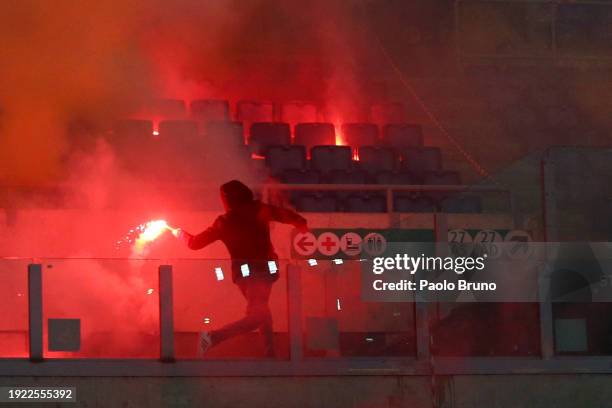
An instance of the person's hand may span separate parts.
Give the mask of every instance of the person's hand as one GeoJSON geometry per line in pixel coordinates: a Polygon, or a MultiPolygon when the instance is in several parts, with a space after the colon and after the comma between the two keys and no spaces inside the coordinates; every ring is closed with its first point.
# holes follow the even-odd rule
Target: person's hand
{"type": "Polygon", "coordinates": [[[175,229],[171,229],[171,232],[175,237],[180,239],[181,235],[183,232],[181,228],[173,228],[175,229]]]}
{"type": "Polygon", "coordinates": [[[181,228],[177,228],[173,230],[172,229],[172,234],[178,239],[188,244],[192,236],[191,234],[185,231],[181,228]]]}

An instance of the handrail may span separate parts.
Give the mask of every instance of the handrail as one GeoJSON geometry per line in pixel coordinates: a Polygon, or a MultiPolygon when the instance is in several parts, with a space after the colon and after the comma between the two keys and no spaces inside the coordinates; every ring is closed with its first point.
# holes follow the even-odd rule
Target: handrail
{"type": "Polygon", "coordinates": [[[309,191],[324,190],[349,191],[355,190],[370,191],[379,191],[383,190],[402,191],[428,192],[437,191],[462,192],[508,192],[509,190],[498,186],[468,185],[423,185],[419,184],[411,185],[379,184],[266,184],[261,186],[263,189],[284,190],[288,190],[292,191],[297,190],[309,191]]]}

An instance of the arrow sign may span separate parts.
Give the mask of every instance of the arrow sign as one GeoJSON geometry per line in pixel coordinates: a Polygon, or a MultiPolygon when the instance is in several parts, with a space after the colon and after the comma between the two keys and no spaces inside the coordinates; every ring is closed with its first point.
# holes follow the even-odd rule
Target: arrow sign
{"type": "Polygon", "coordinates": [[[316,240],[315,235],[309,232],[304,233],[300,233],[296,234],[293,240],[293,247],[297,253],[303,256],[307,256],[311,255],[315,252],[316,248],[315,244],[316,240]]]}

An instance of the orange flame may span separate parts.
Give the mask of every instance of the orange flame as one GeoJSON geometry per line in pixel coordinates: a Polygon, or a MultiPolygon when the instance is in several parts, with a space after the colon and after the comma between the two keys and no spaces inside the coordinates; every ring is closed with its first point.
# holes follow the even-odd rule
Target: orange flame
{"type": "Polygon", "coordinates": [[[175,235],[177,234],[178,230],[169,226],[165,220],[153,220],[140,225],[138,229],[142,231],[136,239],[134,245],[134,249],[136,253],[142,253],[147,244],[148,244],[155,240],[160,236],[167,230],[171,231],[175,235]]]}
{"type": "MultiPolygon", "coordinates": [[[[335,143],[337,146],[341,146],[348,145],[348,144],[342,132],[342,124],[338,120],[334,122],[335,134],[335,143]]],[[[356,147],[352,147],[352,160],[357,161],[359,161],[359,157],[358,152],[356,147]]]]}

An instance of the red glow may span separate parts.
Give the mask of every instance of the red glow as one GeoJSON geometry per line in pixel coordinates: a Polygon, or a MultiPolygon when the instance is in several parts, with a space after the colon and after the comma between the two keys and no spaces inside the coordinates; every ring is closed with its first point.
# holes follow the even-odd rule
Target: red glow
{"type": "Polygon", "coordinates": [[[136,255],[143,255],[147,246],[161,236],[167,230],[177,237],[179,230],[169,226],[165,220],[151,220],[138,226],[130,231],[123,240],[116,241],[119,247],[123,242],[132,243],[133,241],[132,252],[136,255]],[[138,237],[134,239],[133,236],[138,232],[138,237]]]}
{"type": "MultiPolygon", "coordinates": [[[[335,144],[338,146],[344,146],[349,144],[346,141],[342,132],[342,122],[338,120],[334,120],[335,136],[335,144]]],[[[352,160],[355,161],[359,161],[359,157],[358,153],[357,148],[352,148],[353,153],[352,154],[352,160]]]]}
{"type": "Polygon", "coordinates": [[[343,134],[341,129],[342,125],[339,121],[334,121],[335,135],[335,144],[338,146],[346,145],[343,134]]]}
{"type": "Polygon", "coordinates": [[[251,159],[258,160],[265,160],[265,157],[257,154],[256,153],[252,153],[251,155],[251,159]]]}

